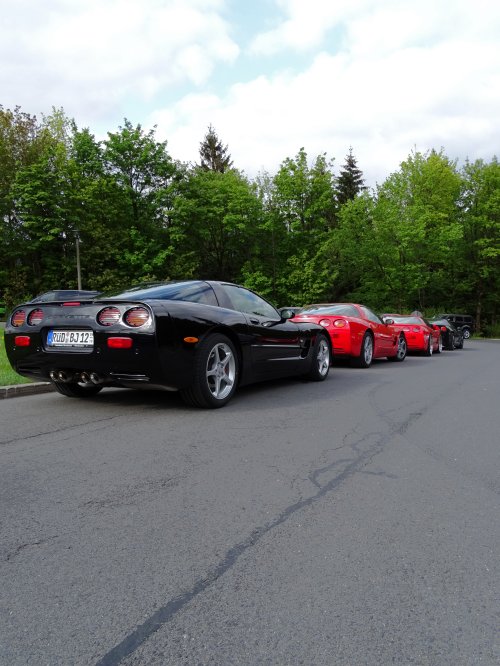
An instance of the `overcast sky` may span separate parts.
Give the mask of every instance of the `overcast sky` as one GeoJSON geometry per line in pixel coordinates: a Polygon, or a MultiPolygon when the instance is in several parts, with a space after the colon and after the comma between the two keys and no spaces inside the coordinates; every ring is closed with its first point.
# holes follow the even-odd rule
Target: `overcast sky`
{"type": "Polygon", "coordinates": [[[199,145],[211,123],[233,158],[234,165],[252,177],[264,169],[274,175],[282,161],[304,147],[311,161],[322,152],[335,159],[336,174],[343,164],[350,145],[369,186],[383,182],[413,150],[444,149],[445,155],[462,163],[466,158],[490,160],[500,152],[500,0],[259,0],[0,0],[0,105],[38,115],[62,107],[80,128],[89,127],[99,140],[122,125],[125,118],[148,129],[157,124],[157,139],[167,141],[171,157],[188,162],[199,162],[199,145]]]}

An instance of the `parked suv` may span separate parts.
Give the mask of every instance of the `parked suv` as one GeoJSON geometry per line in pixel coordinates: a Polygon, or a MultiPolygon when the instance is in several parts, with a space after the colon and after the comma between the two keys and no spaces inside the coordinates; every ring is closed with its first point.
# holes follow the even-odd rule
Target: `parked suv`
{"type": "Polygon", "coordinates": [[[463,335],[464,339],[468,339],[474,331],[474,321],[473,317],[469,315],[459,314],[440,314],[435,317],[435,319],[444,318],[451,322],[457,327],[461,328],[463,335]]]}

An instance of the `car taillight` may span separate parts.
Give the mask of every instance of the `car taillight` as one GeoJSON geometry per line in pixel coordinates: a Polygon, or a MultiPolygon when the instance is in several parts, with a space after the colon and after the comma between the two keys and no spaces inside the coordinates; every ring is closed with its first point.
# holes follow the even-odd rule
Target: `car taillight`
{"type": "Polygon", "coordinates": [[[34,326],[38,325],[42,322],[44,314],[42,310],[41,309],[37,309],[32,311],[31,311],[28,317],[27,322],[29,325],[34,326]]]}
{"type": "Polygon", "coordinates": [[[348,323],[346,320],[342,319],[338,319],[333,322],[333,324],[334,326],[340,328],[345,327],[349,324],[348,323]]]}
{"type": "Polygon", "coordinates": [[[444,326],[441,326],[441,331],[446,332],[447,330],[448,329],[444,326]]]}
{"type": "Polygon", "coordinates": [[[119,322],[121,314],[119,309],[115,307],[107,307],[100,311],[97,316],[97,321],[100,325],[105,326],[110,326],[114,324],[119,322]]]}
{"type": "Polygon", "coordinates": [[[148,323],[150,319],[149,311],[143,307],[134,307],[126,312],[124,316],[124,321],[128,326],[135,327],[139,327],[144,325],[148,323]]]}
{"type": "Polygon", "coordinates": [[[14,327],[18,327],[23,325],[25,323],[26,315],[25,311],[23,310],[18,310],[12,315],[11,319],[11,323],[14,327]]]}
{"type": "Polygon", "coordinates": [[[14,341],[15,341],[15,345],[19,347],[26,347],[30,345],[30,338],[29,336],[25,336],[19,335],[20,336],[15,336],[14,341]]]}
{"type": "Polygon", "coordinates": [[[109,337],[107,340],[107,344],[109,348],[118,349],[131,349],[133,342],[132,338],[128,337],[109,337]]]}
{"type": "Polygon", "coordinates": [[[330,326],[331,321],[327,319],[323,319],[319,321],[319,324],[324,327],[326,327],[330,326]]]}

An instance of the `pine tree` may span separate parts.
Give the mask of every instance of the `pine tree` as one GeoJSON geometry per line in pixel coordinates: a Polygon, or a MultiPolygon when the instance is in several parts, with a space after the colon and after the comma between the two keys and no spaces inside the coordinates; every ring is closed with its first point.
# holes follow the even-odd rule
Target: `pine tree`
{"type": "Polygon", "coordinates": [[[339,204],[341,205],[354,198],[363,191],[367,189],[364,185],[363,173],[357,166],[357,162],[352,153],[352,147],[350,147],[345,163],[340,172],[337,182],[337,196],[339,204]]]}
{"type": "Polygon", "coordinates": [[[231,157],[228,153],[228,145],[224,146],[218,137],[212,125],[210,124],[204,139],[200,144],[201,168],[207,171],[211,171],[223,173],[232,167],[232,163],[231,157]]]}

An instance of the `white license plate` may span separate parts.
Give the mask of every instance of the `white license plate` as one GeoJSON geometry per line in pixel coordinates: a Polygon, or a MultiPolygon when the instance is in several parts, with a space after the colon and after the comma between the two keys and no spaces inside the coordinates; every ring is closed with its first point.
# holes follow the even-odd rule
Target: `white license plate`
{"type": "Polygon", "coordinates": [[[47,338],[47,347],[67,347],[88,348],[92,348],[94,343],[94,338],[93,331],[85,330],[49,330],[47,338]]]}

